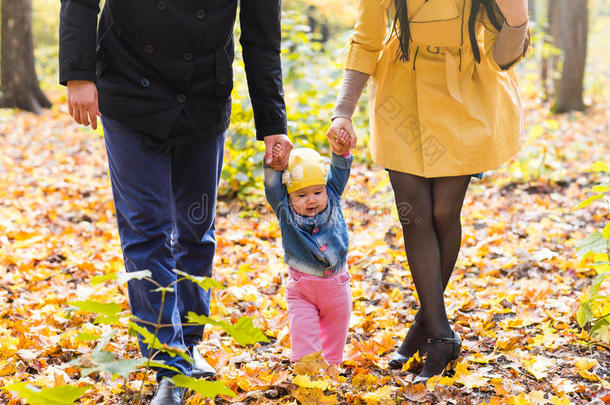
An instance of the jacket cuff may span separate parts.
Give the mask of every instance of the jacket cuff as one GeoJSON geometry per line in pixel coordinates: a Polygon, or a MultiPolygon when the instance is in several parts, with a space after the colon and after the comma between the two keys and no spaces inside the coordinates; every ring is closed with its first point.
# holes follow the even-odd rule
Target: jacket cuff
{"type": "Polygon", "coordinates": [[[346,62],[345,69],[353,70],[372,75],[375,71],[380,52],[378,51],[371,51],[364,48],[361,44],[357,43],[352,39],[350,43],[346,62]]]}
{"type": "Polygon", "coordinates": [[[340,169],[350,169],[352,165],[353,159],[354,161],[354,157],[351,153],[348,157],[338,155],[333,152],[331,152],[330,164],[340,169]]]}
{"type": "Polygon", "coordinates": [[[67,72],[60,72],[59,83],[64,86],[67,86],[68,81],[77,80],[88,81],[96,83],[97,78],[95,70],[72,70],[67,72]]]}
{"type": "Polygon", "coordinates": [[[270,112],[260,113],[255,113],[254,117],[256,130],[256,140],[263,140],[265,136],[281,134],[287,134],[287,121],[285,108],[279,108],[270,112]]]}

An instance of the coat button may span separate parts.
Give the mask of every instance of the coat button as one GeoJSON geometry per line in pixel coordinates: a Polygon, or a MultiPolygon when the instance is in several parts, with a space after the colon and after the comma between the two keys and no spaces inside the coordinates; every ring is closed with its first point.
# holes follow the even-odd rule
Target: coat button
{"type": "Polygon", "coordinates": [[[204,19],[206,15],[205,11],[203,9],[200,9],[196,10],[195,14],[198,19],[204,19]]]}
{"type": "Polygon", "coordinates": [[[145,45],[144,49],[146,53],[151,54],[154,52],[154,49],[152,45],[150,44],[146,44],[148,45],[145,45]]]}
{"type": "Polygon", "coordinates": [[[193,59],[193,54],[189,52],[188,52],[184,54],[183,57],[185,61],[192,61],[193,59]]]}
{"type": "Polygon", "coordinates": [[[327,245],[322,245],[320,248],[322,252],[325,252],[327,249],[327,245]]]}
{"type": "Polygon", "coordinates": [[[163,1],[158,1],[156,5],[157,10],[160,11],[165,11],[167,8],[167,4],[163,1]]]}
{"type": "Polygon", "coordinates": [[[141,82],[142,87],[147,88],[150,86],[150,81],[148,79],[144,78],[142,78],[140,84],[141,82]]]}
{"type": "Polygon", "coordinates": [[[177,97],[177,101],[180,103],[184,103],[186,100],[186,96],[183,94],[179,94],[177,97]]]}
{"type": "Polygon", "coordinates": [[[225,85],[227,83],[227,79],[228,80],[226,75],[223,75],[219,77],[219,82],[221,85],[225,85]]]}

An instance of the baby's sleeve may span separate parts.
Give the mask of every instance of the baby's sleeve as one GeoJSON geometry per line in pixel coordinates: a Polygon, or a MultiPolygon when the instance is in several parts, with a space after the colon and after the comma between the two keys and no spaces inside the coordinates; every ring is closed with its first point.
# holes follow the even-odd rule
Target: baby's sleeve
{"type": "Polygon", "coordinates": [[[331,152],[330,169],[327,178],[327,186],[339,196],[341,196],[348,182],[354,157],[350,152],[349,156],[340,156],[331,152]]]}
{"type": "Polygon", "coordinates": [[[264,163],[264,186],[266,198],[277,216],[279,216],[279,209],[283,201],[284,201],[288,198],[286,189],[282,182],[282,177],[283,171],[276,171],[264,163]]]}

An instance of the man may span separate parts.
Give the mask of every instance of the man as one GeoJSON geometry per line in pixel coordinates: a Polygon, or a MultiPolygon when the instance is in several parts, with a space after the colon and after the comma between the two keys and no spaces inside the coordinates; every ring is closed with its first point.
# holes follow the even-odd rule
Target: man
{"type": "MultiPolygon", "coordinates": [[[[211,276],[215,249],[214,220],[217,187],[221,172],[225,133],[229,124],[234,50],[233,32],[238,0],[106,0],[98,26],[99,0],[61,0],[60,29],[60,82],[67,86],[69,111],[77,123],[96,128],[99,115],[103,125],[118,226],[127,271],[149,269],[157,283],[165,287],[177,279],[174,268],[199,276],[211,276]]],[[[278,171],[285,167],[292,144],[288,141],[280,62],[281,36],[281,0],[240,0],[241,41],[250,94],[253,106],[257,138],[266,144],[265,161],[278,171]],[[280,158],[272,159],[272,147],[279,142],[286,151],[280,158]]],[[[189,281],[181,281],[163,299],[152,283],[142,280],[130,280],[128,287],[131,311],[152,332],[160,314],[162,327],[157,335],[162,343],[188,351],[194,360],[192,364],[180,357],[157,353],[155,358],[187,375],[199,377],[214,375],[215,371],[200,356],[196,348],[203,335],[203,326],[184,325],[188,311],[208,315],[210,294],[189,281]]],[[[185,392],[168,381],[175,372],[161,367],[157,372],[158,390],[151,404],[179,404],[185,392]]],[[[147,357],[149,348],[140,341],[140,351],[147,357]]]]}

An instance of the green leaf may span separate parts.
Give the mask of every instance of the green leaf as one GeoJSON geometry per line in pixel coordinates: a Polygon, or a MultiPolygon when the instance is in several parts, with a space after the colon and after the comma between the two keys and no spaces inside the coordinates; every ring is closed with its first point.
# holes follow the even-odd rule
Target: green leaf
{"type": "Polygon", "coordinates": [[[78,339],[85,342],[89,342],[94,341],[102,337],[100,336],[102,335],[97,335],[86,333],[79,333],[78,337],[77,335],[77,339],[78,339]]]}
{"type": "Polygon", "coordinates": [[[591,307],[589,301],[585,301],[578,310],[576,315],[577,317],[577,321],[579,325],[581,328],[583,327],[592,320],[593,320],[593,315],[591,307]]]}
{"type": "Polygon", "coordinates": [[[578,204],[575,208],[575,209],[579,209],[584,208],[588,206],[593,202],[604,197],[603,196],[602,194],[598,194],[596,195],[590,196],[590,197],[578,204]]]}
{"type": "Polygon", "coordinates": [[[174,371],[178,373],[180,373],[180,370],[172,366],[170,366],[162,362],[156,361],[152,361],[148,362],[150,363],[146,362],[142,365],[147,366],[159,368],[162,368],[174,371]]]}
{"type": "Polygon", "coordinates": [[[141,280],[147,278],[152,278],[152,274],[150,270],[139,270],[141,271],[127,272],[121,272],[117,273],[118,282],[125,283],[133,279],[141,280]]]}
{"type": "Polygon", "coordinates": [[[180,374],[179,374],[172,377],[172,382],[179,387],[185,387],[197,392],[207,398],[213,398],[219,395],[224,395],[234,397],[238,396],[235,393],[220,382],[215,381],[215,382],[197,379],[180,374]]]}
{"type": "Polygon", "coordinates": [[[90,281],[91,285],[96,285],[109,280],[113,280],[117,279],[117,273],[115,272],[113,273],[109,273],[104,275],[98,276],[93,277],[90,281]]]}
{"type": "Polygon", "coordinates": [[[103,350],[108,344],[113,337],[115,336],[116,332],[112,329],[110,332],[103,336],[99,343],[97,345],[93,353],[99,352],[103,350]]]}
{"type": "Polygon", "coordinates": [[[68,302],[68,306],[69,305],[79,308],[82,312],[91,312],[100,314],[108,316],[113,316],[122,311],[121,305],[113,303],[103,303],[92,301],[75,301],[73,302],[68,302]]]}
{"type": "Polygon", "coordinates": [[[606,343],[610,344],[610,337],[608,337],[608,332],[604,333],[610,325],[607,318],[602,318],[597,320],[591,327],[590,335],[594,338],[605,342],[606,343]]]}
{"type": "Polygon", "coordinates": [[[114,316],[108,316],[100,317],[96,318],[93,322],[95,324],[115,325],[119,325],[120,316],[116,315],[112,315],[114,316]]]}
{"type": "Polygon", "coordinates": [[[168,293],[172,293],[176,290],[172,287],[161,287],[151,290],[151,292],[157,292],[161,293],[164,292],[168,293]]]}
{"type": "Polygon", "coordinates": [[[124,283],[132,279],[136,279],[140,280],[146,278],[152,278],[152,274],[150,270],[139,270],[141,271],[129,272],[118,272],[110,273],[105,275],[93,277],[90,284],[94,285],[110,280],[117,280],[121,283],[124,283]]]}
{"type": "Polygon", "coordinates": [[[192,363],[191,357],[186,353],[178,349],[160,343],[159,339],[154,336],[154,334],[149,331],[145,328],[138,325],[130,321],[129,326],[129,333],[135,336],[136,334],[134,332],[141,335],[143,339],[142,342],[148,345],[149,349],[158,350],[167,353],[172,357],[179,356],[192,363]]]}
{"type": "Polygon", "coordinates": [[[238,343],[243,346],[250,344],[254,344],[258,342],[269,342],[269,341],[265,334],[259,329],[253,326],[252,318],[248,317],[240,318],[236,324],[232,325],[225,321],[217,321],[203,315],[198,315],[193,312],[189,312],[187,318],[190,323],[205,324],[209,324],[220,327],[238,343]]]}
{"type": "Polygon", "coordinates": [[[197,284],[205,290],[212,288],[221,288],[225,286],[209,277],[202,277],[194,276],[180,270],[174,269],[173,271],[177,274],[197,284]]]}
{"type": "Polygon", "coordinates": [[[144,358],[134,359],[116,359],[112,353],[107,351],[101,351],[92,353],[91,357],[96,364],[92,367],[81,367],[81,371],[83,375],[88,375],[94,372],[104,372],[109,374],[113,377],[121,377],[127,380],[131,372],[135,371],[148,360],[144,358]]]}
{"type": "Polygon", "coordinates": [[[579,243],[576,247],[577,252],[581,257],[590,252],[599,253],[604,253],[607,251],[608,241],[604,239],[601,232],[598,231],[591,234],[579,243]]]}
{"type": "Polygon", "coordinates": [[[4,390],[13,391],[17,392],[22,399],[26,400],[28,404],[37,405],[67,405],[74,404],[74,401],[78,399],[93,386],[89,385],[84,387],[78,387],[67,385],[51,388],[38,388],[24,382],[19,383],[14,383],[2,388],[4,390]]]}
{"type": "Polygon", "coordinates": [[[610,239],[610,221],[609,224],[608,222],[604,228],[603,227],[602,233],[602,237],[608,239],[610,239]]]}
{"type": "Polygon", "coordinates": [[[607,272],[597,275],[592,284],[590,292],[590,297],[596,296],[599,290],[599,289],[606,278],[610,277],[610,272],[607,272]]]}
{"type": "Polygon", "coordinates": [[[254,327],[253,322],[251,317],[241,317],[238,321],[233,327],[233,333],[230,333],[233,338],[241,345],[244,346],[248,344],[254,344],[258,342],[269,342],[267,336],[258,328],[254,327]]]}

